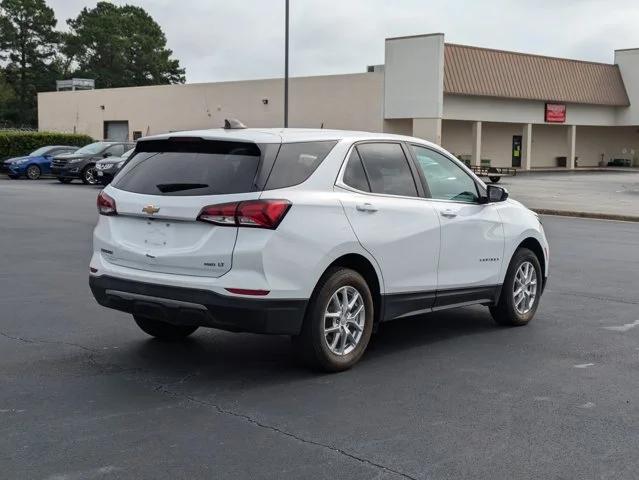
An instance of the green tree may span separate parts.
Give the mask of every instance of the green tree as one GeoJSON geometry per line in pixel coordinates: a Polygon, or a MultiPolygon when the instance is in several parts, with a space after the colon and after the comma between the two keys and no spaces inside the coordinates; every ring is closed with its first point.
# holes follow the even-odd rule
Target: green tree
{"type": "Polygon", "coordinates": [[[98,2],[95,8],[90,9],[85,7],[76,18],[67,20],[70,31],[65,37],[64,53],[78,66],[75,74],[95,79],[97,87],[101,88],[181,83],[185,81],[185,70],[181,68],[178,60],[171,58],[173,52],[166,48],[166,38],[161,28],[144,9],[129,5],[117,6],[107,2],[98,2]]]}
{"type": "Polygon", "coordinates": [[[4,74],[0,70],[0,128],[7,124],[12,123],[8,114],[10,113],[15,101],[15,94],[13,88],[6,81],[4,74]]]}
{"type": "Polygon", "coordinates": [[[0,60],[6,63],[5,72],[7,81],[15,92],[15,99],[4,113],[5,117],[18,124],[35,125],[37,117],[36,108],[36,92],[52,89],[56,66],[54,62],[59,35],[54,29],[57,23],[53,10],[47,6],[44,0],[0,0],[0,60]]]}

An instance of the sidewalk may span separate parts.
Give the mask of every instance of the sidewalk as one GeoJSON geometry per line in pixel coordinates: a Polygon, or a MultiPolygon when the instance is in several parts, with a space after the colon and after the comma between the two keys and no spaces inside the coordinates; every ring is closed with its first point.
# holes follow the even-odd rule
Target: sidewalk
{"type": "Polygon", "coordinates": [[[508,189],[511,197],[539,213],[632,221],[639,221],[639,169],[617,168],[594,171],[582,170],[556,172],[552,171],[533,171],[514,177],[506,177],[498,184],[508,189]]]}

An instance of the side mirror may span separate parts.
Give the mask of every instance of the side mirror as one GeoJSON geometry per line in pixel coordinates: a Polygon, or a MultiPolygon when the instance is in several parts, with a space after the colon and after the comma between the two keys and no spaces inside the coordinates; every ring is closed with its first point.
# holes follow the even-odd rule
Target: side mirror
{"type": "Polygon", "coordinates": [[[487,184],[487,192],[486,203],[491,203],[502,202],[508,199],[509,195],[507,190],[501,187],[491,184],[487,184]]]}
{"type": "Polygon", "coordinates": [[[103,158],[107,158],[112,156],[112,154],[108,152],[107,152],[103,154],[103,158]]]}

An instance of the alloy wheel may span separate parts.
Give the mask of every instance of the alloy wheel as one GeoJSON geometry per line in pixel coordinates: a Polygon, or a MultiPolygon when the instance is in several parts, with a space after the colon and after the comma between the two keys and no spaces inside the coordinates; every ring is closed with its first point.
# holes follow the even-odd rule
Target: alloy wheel
{"type": "Polygon", "coordinates": [[[331,297],[326,308],[324,318],[324,337],[329,350],[334,354],[340,356],[348,355],[358,346],[363,334],[366,315],[364,300],[362,296],[357,289],[351,286],[343,286],[336,291],[331,297]]]}
{"type": "Polygon", "coordinates": [[[29,179],[34,180],[38,179],[40,176],[40,170],[37,166],[33,165],[32,165],[27,168],[26,174],[29,179]]]}
{"type": "Polygon", "coordinates": [[[89,167],[85,172],[84,176],[87,183],[91,185],[95,185],[98,181],[95,167],[89,167]]]}
{"type": "Polygon", "coordinates": [[[513,297],[515,309],[520,315],[524,315],[530,312],[534,307],[537,294],[537,273],[533,264],[528,261],[524,261],[519,267],[515,276],[513,291],[513,297]]]}

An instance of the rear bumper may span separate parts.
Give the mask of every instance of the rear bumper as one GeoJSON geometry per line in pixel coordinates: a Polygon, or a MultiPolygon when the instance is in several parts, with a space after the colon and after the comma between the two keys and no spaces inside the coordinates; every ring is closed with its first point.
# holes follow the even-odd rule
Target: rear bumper
{"type": "Polygon", "coordinates": [[[100,305],[129,313],[144,316],[178,325],[193,325],[216,328],[230,331],[272,334],[296,335],[300,333],[308,300],[288,299],[251,299],[227,296],[204,290],[146,283],[105,276],[90,276],[89,282],[93,295],[100,305]]]}

